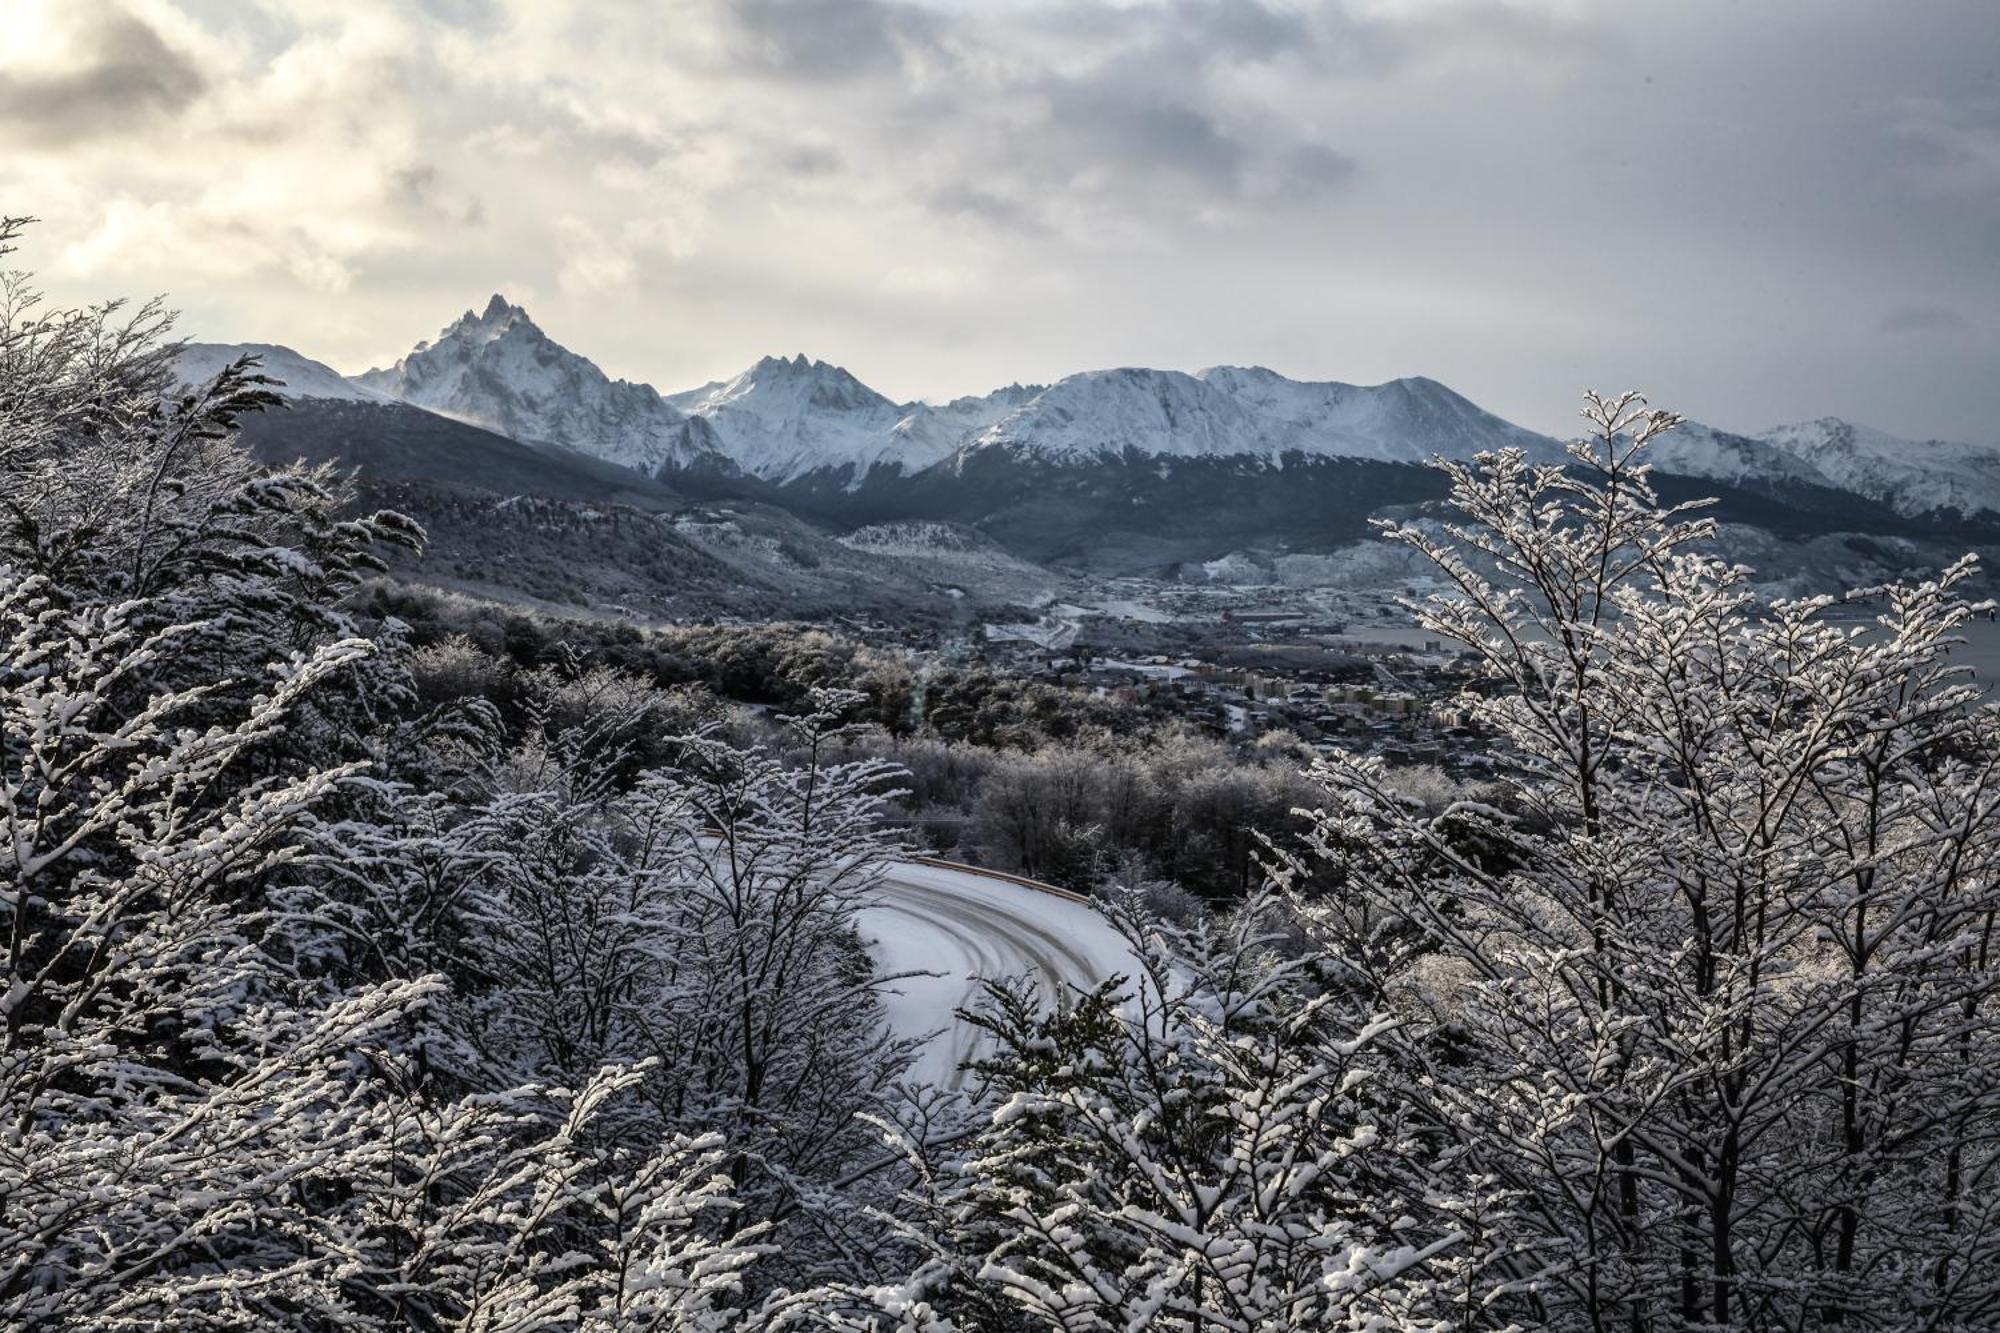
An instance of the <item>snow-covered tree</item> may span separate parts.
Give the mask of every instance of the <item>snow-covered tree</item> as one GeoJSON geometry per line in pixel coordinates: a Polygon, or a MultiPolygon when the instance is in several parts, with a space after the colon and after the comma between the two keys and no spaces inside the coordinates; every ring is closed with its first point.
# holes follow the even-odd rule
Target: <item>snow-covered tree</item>
{"type": "Polygon", "coordinates": [[[901,843],[880,819],[896,770],[878,761],[831,762],[827,753],[845,730],[841,718],[862,701],[852,692],[815,688],[809,713],[787,719],[801,762],[702,741],[681,769],[658,774],[639,789],[640,809],[673,809],[702,833],[699,851],[678,868],[679,962],[702,1023],[700,1048],[715,1113],[738,1153],[730,1169],[741,1186],[762,1175],[781,1186],[787,1176],[840,1165],[873,1136],[854,1120],[858,1112],[881,1109],[891,1082],[907,1065],[910,1045],[890,1038],[880,1000],[885,981],[862,951],[853,916],[901,843]]]}
{"type": "MultiPolygon", "coordinates": [[[[592,1069],[575,1094],[529,1087],[457,1100],[428,1094],[399,1049],[444,988],[416,950],[398,954],[404,978],[355,988],[302,985],[295,958],[272,955],[259,888],[302,867],[315,807],[355,774],[353,767],[262,779],[237,772],[242,757],[285,726],[294,703],[369,648],[349,640],[271,667],[253,706],[229,725],[184,726],[205,691],[151,692],[136,709],[121,708],[151,667],[199,627],[138,631],[129,605],[65,609],[44,578],[0,574],[0,923],[7,947],[0,1022],[0,1322],[10,1327],[114,1329],[279,1327],[700,1329],[726,1327],[755,1244],[715,1240],[729,1217],[717,1143],[661,1138],[658,1149],[618,1152],[593,1137],[604,1104],[642,1079],[643,1069],[592,1069]]],[[[421,866],[451,864],[449,842],[421,866]]]]}
{"type": "Polygon", "coordinates": [[[0,571],[0,925],[6,936],[6,985],[0,1000],[0,1312],[20,1326],[46,1322],[101,1328],[154,1326],[176,1308],[251,1306],[291,1278],[301,1263],[292,1194],[349,1147],[341,1129],[358,1093],[339,1067],[349,1053],[374,1041],[422,995],[420,985],[383,988],[312,1010],[291,1005],[255,942],[255,915],[242,905],[247,885],[283,866],[304,811],[344,775],[327,769],[289,780],[233,781],[232,767],[245,751],[281,727],[294,700],[366,648],[346,642],[274,667],[254,706],[227,726],[187,727],[183,716],[203,701],[201,688],[142,696],[137,706],[120,706],[152,665],[200,627],[135,631],[130,605],[67,610],[47,579],[0,571]]]}
{"type": "Polygon", "coordinates": [[[439,800],[375,772],[398,746],[434,744],[441,720],[412,716],[394,627],[372,640],[356,637],[341,599],[388,525],[340,519],[337,494],[303,473],[264,474],[224,442],[230,412],[256,404],[243,366],[196,393],[197,407],[161,403],[165,317],[152,307],[123,325],[109,311],[37,315],[17,278],[0,306],[0,1025],[0,1327],[93,1330],[180,1328],[704,1329],[734,1326],[740,1270],[759,1253],[752,1228],[731,1225],[715,1142],[669,1136],[630,1149],[605,1146],[602,1111],[647,1074],[643,1067],[596,1069],[567,1086],[508,1087],[470,1098],[426,1075],[422,1039],[451,997],[454,940],[429,917],[374,935],[400,912],[446,910],[479,858],[439,800]],[[400,803],[404,826],[359,819],[400,803]]]}
{"type": "MultiPolygon", "coordinates": [[[[170,687],[247,679],[238,668],[356,633],[341,599],[361,579],[383,568],[382,549],[414,544],[422,534],[400,514],[348,514],[349,488],[327,468],[264,468],[233,442],[236,421],[281,403],[249,358],[230,365],[207,384],[177,387],[173,378],[172,314],[153,301],[134,311],[115,301],[84,309],[47,309],[27,274],[0,273],[0,563],[46,579],[51,593],[73,604],[125,604],[155,627],[192,626],[151,675],[170,687]]],[[[300,704],[293,721],[293,751],[326,760],[378,724],[380,705],[358,678],[344,691],[321,690],[300,704]]],[[[6,255],[25,220],[0,218],[0,256],[6,255]]],[[[226,689],[212,693],[212,707],[237,704],[226,689]]]]}
{"type": "Polygon", "coordinates": [[[365,1327],[472,1330],[590,1330],[594,1333],[703,1333],[743,1326],[743,1271],[761,1255],[754,1228],[732,1240],[717,1239],[731,1211],[718,1140],[679,1137],[627,1146],[609,1140],[600,1122],[613,1102],[645,1077],[644,1067],[601,1070],[574,1092],[531,1087],[443,1102],[420,1093],[381,1100],[363,1128],[365,1148],[348,1154],[340,1176],[347,1202],[319,1221],[319,1236],[348,1316],[365,1327]]]}
{"type": "Polygon", "coordinates": [[[880,998],[885,985],[855,933],[854,914],[894,845],[879,819],[893,769],[878,763],[830,760],[848,698],[824,691],[815,712],[791,721],[798,762],[695,734],[674,741],[682,762],[616,784],[630,713],[651,711],[646,691],[594,686],[560,726],[551,715],[498,769],[489,799],[443,836],[424,827],[385,860],[424,902],[451,900],[468,984],[455,1002],[462,1014],[447,1042],[456,1067],[495,1080],[575,1084],[606,1064],[648,1063],[649,1072],[606,1112],[621,1142],[681,1134],[720,1136],[736,1206],[731,1227],[780,1218],[783,1267],[794,1274],[867,1248],[873,1227],[851,1197],[827,1186],[880,1146],[863,1116],[893,1114],[912,1043],[890,1033],[880,998]]]}
{"type": "Polygon", "coordinates": [[[1960,594],[1965,565],[1924,584],[1872,590],[1883,610],[1870,623],[1839,619],[1834,598],[1759,603],[1740,570],[1704,553],[1712,525],[1655,499],[1644,446],[1678,420],[1632,396],[1588,400],[1592,437],[1572,446],[1567,466],[1534,465],[1514,451],[1446,467],[1461,520],[1442,538],[1408,525],[1390,533],[1430,559],[1450,590],[1416,606],[1420,624],[1475,651],[1493,688],[1467,700],[1513,764],[1503,809],[1462,803],[1429,812],[1399,798],[1380,762],[1335,755],[1317,768],[1327,795],[1312,850],[1341,871],[1345,896],[1307,911],[1319,937],[1364,968],[1402,1023],[1391,1037],[1407,1098],[1445,1178],[1490,1183],[1506,1196],[1522,1251],[1492,1295],[1491,1318],[1556,1328],[1984,1328],[2000,1320],[2000,958],[2000,716],[1968,687],[1948,651],[1971,608],[1960,594]]]}

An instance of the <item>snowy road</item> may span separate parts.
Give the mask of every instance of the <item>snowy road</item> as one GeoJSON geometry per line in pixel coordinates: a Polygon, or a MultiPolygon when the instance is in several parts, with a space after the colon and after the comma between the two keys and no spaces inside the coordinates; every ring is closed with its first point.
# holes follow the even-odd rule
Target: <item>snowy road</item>
{"type": "Polygon", "coordinates": [[[923,1050],[912,1076],[938,1086],[956,1086],[960,1062],[977,1051],[984,1035],[955,1019],[954,1011],[979,999],[981,979],[1031,974],[1053,993],[1070,986],[1089,988],[1113,974],[1132,975],[1135,963],[1125,942],[1088,904],[969,870],[902,861],[891,868],[857,923],[879,966],[887,973],[918,971],[936,974],[900,980],[888,1000],[889,1019],[898,1032],[911,1035],[936,1033],[923,1050]]]}

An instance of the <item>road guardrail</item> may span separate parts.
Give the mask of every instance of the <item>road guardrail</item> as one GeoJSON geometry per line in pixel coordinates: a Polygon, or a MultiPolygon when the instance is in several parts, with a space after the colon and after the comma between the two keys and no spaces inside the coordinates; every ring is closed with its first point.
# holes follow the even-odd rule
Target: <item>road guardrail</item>
{"type": "Polygon", "coordinates": [[[967,873],[1014,884],[1070,901],[1089,905],[1092,900],[1087,896],[1048,883],[1009,873],[928,856],[905,856],[904,860],[912,863],[967,873]]]}

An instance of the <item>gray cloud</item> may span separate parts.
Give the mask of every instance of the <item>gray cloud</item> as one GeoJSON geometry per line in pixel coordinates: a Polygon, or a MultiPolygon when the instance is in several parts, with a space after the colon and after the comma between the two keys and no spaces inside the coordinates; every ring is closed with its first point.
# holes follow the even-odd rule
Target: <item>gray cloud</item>
{"type": "MultiPolygon", "coordinates": [[[[984,4],[946,9],[914,0],[716,0],[732,73],[763,81],[781,101],[803,84],[835,84],[869,100],[885,125],[922,157],[951,155],[938,174],[924,172],[932,211],[1026,232],[1060,233],[1051,211],[1067,211],[1086,231],[1101,228],[1104,210],[1120,211],[1119,197],[1166,191],[1227,201],[1247,195],[1303,198],[1336,186],[1354,172],[1354,156],[1311,131],[1225,94],[1219,85],[1238,70],[1293,63],[1320,70],[1344,60],[1337,37],[1353,26],[1333,3],[1312,11],[1255,0],[1163,0],[1159,3],[984,4]],[[1050,211],[1033,196],[1062,191],[1073,207],[1050,211]]],[[[787,148],[779,159],[790,168],[797,150],[787,148]]]]}
{"type": "Polygon", "coordinates": [[[1896,308],[1884,314],[1878,325],[1881,331],[1892,334],[1962,333],[1969,330],[1970,324],[1966,317],[1958,311],[1943,307],[1930,305],[1916,305],[1896,308]]]}
{"type": "Polygon", "coordinates": [[[1281,12],[1257,0],[1176,0],[1169,11],[1171,23],[1183,48],[1191,46],[1212,58],[1267,60],[1308,49],[1315,44],[1310,25],[1299,12],[1281,12]]]}
{"type": "Polygon", "coordinates": [[[940,22],[930,12],[915,5],[884,0],[732,0],[727,9],[737,29],[734,53],[742,67],[778,76],[833,81],[848,81],[897,72],[912,48],[932,46],[940,22]]]}
{"type": "Polygon", "coordinates": [[[59,145],[119,132],[149,118],[171,115],[185,108],[202,92],[206,80],[189,59],[168,46],[151,27],[125,11],[79,7],[70,16],[82,61],[78,68],[0,74],[0,137],[59,145]]]}
{"type": "Polygon", "coordinates": [[[836,148],[824,144],[798,144],[785,151],[780,160],[785,170],[796,176],[809,177],[832,175],[841,170],[845,160],[836,148]]]}
{"type": "Polygon", "coordinates": [[[929,200],[929,207],[941,216],[972,219],[1000,229],[1036,236],[1046,235],[1050,228],[1039,210],[1018,199],[1003,196],[971,182],[952,182],[938,189],[929,200]]]}
{"type": "Polygon", "coordinates": [[[430,162],[391,169],[388,176],[389,194],[412,213],[420,217],[456,226],[477,227],[485,221],[484,206],[478,197],[458,195],[448,187],[438,167],[430,162]]]}
{"type": "Polygon", "coordinates": [[[1287,193],[1312,194],[1347,183],[1359,167],[1356,159],[1324,145],[1308,143],[1292,149],[1285,157],[1283,184],[1287,193]]]}
{"type": "MultiPolygon", "coordinates": [[[[1260,0],[1172,0],[1156,5],[1111,4],[1101,0],[1082,0],[1075,4],[1035,7],[1016,16],[1014,22],[1025,30],[1059,34],[1077,42],[1107,45],[1112,51],[1129,52],[1138,47],[1169,52],[1185,68],[1223,61],[1263,61],[1311,50],[1322,42],[1312,17],[1302,10],[1280,10],[1260,0]]],[[[1322,24],[1348,25],[1335,6],[1322,7],[1322,24]]]]}
{"type": "Polygon", "coordinates": [[[1106,166],[1123,173],[1175,172],[1206,188],[1234,194],[1251,151],[1221,127],[1210,114],[1184,102],[1093,82],[1055,83],[1046,89],[1053,133],[1063,138],[1075,155],[1074,167],[1106,166]]]}
{"type": "Polygon", "coordinates": [[[1906,99],[1896,129],[1915,156],[1914,166],[1921,184],[1946,193],[2000,200],[2000,99],[1984,92],[1955,99],[1928,96],[1906,99]]]}
{"type": "Polygon", "coordinates": [[[933,211],[1036,235],[1099,235],[1140,225],[1164,204],[1189,213],[1256,199],[1317,197],[1352,176],[1356,158],[1320,127],[1274,111],[1231,81],[1266,70],[1288,79],[1340,63],[1338,36],[1351,25],[1334,4],[1311,11],[1253,0],[1168,0],[1147,4],[1089,3],[928,12],[924,40],[900,47],[906,55],[917,52],[947,76],[912,81],[906,68],[882,72],[875,80],[908,138],[949,147],[951,159],[929,188],[933,211]]]}
{"type": "Polygon", "coordinates": [[[495,34],[502,29],[504,22],[504,10],[498,0],[413,0],[421,10],[443,22],[463,30],[485,34],[495,34]]]}

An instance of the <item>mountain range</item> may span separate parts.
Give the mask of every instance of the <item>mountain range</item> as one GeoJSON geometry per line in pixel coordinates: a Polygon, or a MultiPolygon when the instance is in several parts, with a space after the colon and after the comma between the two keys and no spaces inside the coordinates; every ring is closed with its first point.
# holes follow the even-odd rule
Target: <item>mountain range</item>
{"type": "MultiPolygon", "coordinates": [[[[497,295],[391,365],[349,377],[286,346],[189,344],[179,364],[184,379],[201,379],[235,356],[255,353],[294,404],[284,430],[320,440],[315,456],[342,459],[375,476],[584,501],[594,491],[619,504],[733,504],[786,515],[831,538],[875,524],[960,524],[1019,559],[1112,572],[1164,572],[1240,550],[1329,550],[1367,536],[1369,517],[1434,501],[1443,487],[1427,461],[1514,445],[1543,460],[1562,457],[1558,442],[1500,419],[1434,379],[1413,376],[1375,385],[1298,381],[1260,367],[1095,370],[938,404],[894,401],[828,361],[767,356],[732,378],[673,393],[606,375],[592,360],[553,341],[521,307],[497,295]]],[[[1976,444],[1904,440],[1831,417],[1746,435],[1691,423],[1656,443],[1650,459],[1669,498],[1718,494],[1723,521],[1804,540],[1835,532],[1980,543],[2000,535],[2000,449],[1976,444]]]]}
{"type": "MultiPolygon", "coordinates": [[[[857,489],[878,469],[910,476],[941,465],[960,470],[985,450],[1056,464],[1086,464],[1130,455],[1162,459],[1256,458],[1279,464],[1290,455],[1413,464],[1512,444],[1554,458],[1557,442],[1506,422],[1434,380],[1414,376],[1372,386],[1292,380],[1262,367],[1216,367],[1194,373],[1133,368],[1081,372],[1047,385],[1015,385],[942,404],[893,401],[838,366],[804,357],[766,357],[733,378],[674,393],[605,375],[591,360],[551,340],[520,307],[495,294],[481,313],[467,312],[391,366],[348,377],[289,348],[265,344],[191,344],[181,362],[185,378],[201,378],[238,353],[256,353],[290,397],[407,403],[523,442],[559,446],[655,475],[701,469],[784,486],[835,475],[857,489]]],[[[1749,435],[1691,423],[1656,445],[1652,461],[1663,470],[1731,483],[1808,484],[1881,502],[1908,518],[1941,511],[1967,518],[2000,512],[2000,447],[1942,441],[1912,441],[1829,417],[1749,435]]]]}

